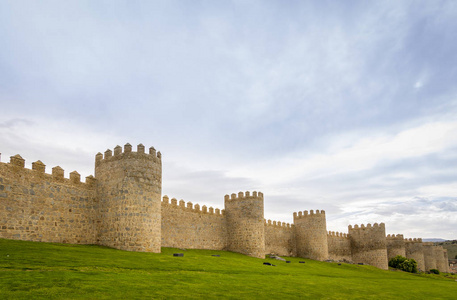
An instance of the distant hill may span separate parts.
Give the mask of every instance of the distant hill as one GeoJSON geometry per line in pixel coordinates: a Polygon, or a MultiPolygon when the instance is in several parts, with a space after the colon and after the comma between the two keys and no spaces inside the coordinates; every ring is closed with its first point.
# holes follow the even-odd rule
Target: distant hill
{"type": "Polygon", "coordinates": [[[436,243],[440,242],[444,242],[447,240],[440,238],[423,238],[422,241],[425,242],[432,242],[436,243]]]}
{"type": "Polygon", "coordinates": [[[442,246],[446,249],[448,250],[448,257],[449,259],[453,259],[456,257],[457,253],[457,240],[449,240],[451,241],[435,242],[435,245],[442,246]]]}

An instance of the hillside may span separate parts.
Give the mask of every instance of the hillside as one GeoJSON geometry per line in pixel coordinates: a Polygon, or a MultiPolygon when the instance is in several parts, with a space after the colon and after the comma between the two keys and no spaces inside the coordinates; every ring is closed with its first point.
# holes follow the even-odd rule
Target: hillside
{"type": "Polygon", "coordinates": [[[449,259],[453,259],[456,258],[457,252],[457,240],[450,240],[452,241],[448,241],[435,243],[435,245],[444,246],[442,247],[448,250],[448,255],[449,259]]]}
{"type": "Polygon", "coordinates": [[[348,299],[398,299],[427,298],[454,299],[457,292],[456,276],[447,277],[440,275],[411,274],[397,271],[384,271],[368,266],[319,262],[297,258],[289,258],[290,263],[269,259],[262,260],[230,252],[202,250],[181,250],[163,247],[161,254],[129,252],[97,246],[60,244],[17,241],[0,239],[0,294],[2,299],[149,299],[181,298],[190,299],[206,298],[211,299],[229,298],[238,299],[301,299],[305,298],[348,299]],[[184,253],[184,257],[174,257],[173,253],[184,253]],[[269,266],[262,264],[267,261],[277,266],[269,266]]]}

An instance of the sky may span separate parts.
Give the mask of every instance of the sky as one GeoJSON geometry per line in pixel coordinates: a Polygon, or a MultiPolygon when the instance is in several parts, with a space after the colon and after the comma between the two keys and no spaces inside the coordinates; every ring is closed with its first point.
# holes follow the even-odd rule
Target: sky
{"type": "Polygon", "coordinates": [[[26,161],[26,168],[39,159],[46,165],[46,173],[59,164],[65,171],[65,176],[76,169],[83,177],[94,174],[95,154],[125,144],[153,146],[162,153],[163,169],[162,195],[223,209],[224,195],[244,191],[260,191],[264,193],[265,219],[293,223],[293,211],[326,210],[327,230],[347,233],[347,225],[385,222],[387,234],[403,234],[407,238],[457,238],[457,1],[451,1],[180,1],[16,1],[1,0],[0,5],[0,142],[1,162],[9,162],[9,156],[20,154],[26,161]]]}

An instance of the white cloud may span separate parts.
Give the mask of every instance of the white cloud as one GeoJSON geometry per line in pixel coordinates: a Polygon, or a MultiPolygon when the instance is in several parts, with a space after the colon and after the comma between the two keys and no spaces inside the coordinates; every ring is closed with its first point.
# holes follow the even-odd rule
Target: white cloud
{"type": "MultiPolygon", "coordinates": [[[[457,133],[457,121],[445,121],[428,123],[388,135],[377,131],[373,132],[363,130],[356,133],[352,133],[326,138],[325,148],[312,151],[305,149],[282,158],[273,160],[268,164],[259,163],[232,171],[232,174],[242,173],[254,178],[260,178],[265,184],[282,185],[286,182],[301,180],[308,180],[341,174],[368,170],[386,162],[424,156],[429,154],[442,152],[457,146],[457,142],[454,138],[457,133]],[[347,144],[346,140],[352,142],[347,144]]],[[[404,170],[399,176],[407,177],[413,175],[404,170]]]]}
{"type": "Polygon", "coordinates": [[[31,163],[40,159],[47,167],[46,172],[51,174],[51,168],[58,165],[64,169],[67,177],[69,173],[75,170],[81,174],[83,178],[89,175],[93,175],[95,156],[96,152],[104,152],[108,146],[113,148],[116,142],[124,139],[111,134],[96,132],[83,124],[73,124],[65,120],[53,119],[32,118],[28,119],[11,119],[4,122],[12,126],[0,126],[0,136],[2,136],[2,162],[10,161],[8,157],[19,153],[26,161],[26,167],[31,168],[31,163]]]}

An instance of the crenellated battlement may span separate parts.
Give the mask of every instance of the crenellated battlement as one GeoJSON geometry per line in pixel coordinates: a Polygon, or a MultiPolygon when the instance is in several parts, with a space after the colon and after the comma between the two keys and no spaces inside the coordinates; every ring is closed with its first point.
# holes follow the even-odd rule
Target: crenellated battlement
{"type": "Polygon", "coordinates": [[[403,234],[388,234],[386,237],[387,240],[402,240],[400,241],[404,240],[404,238],[403,234]]]}
{"type": "Polygon", "coordinates": [[[198,204],[194,204],[191,202],[187,202],[187,203],[183,200],[182,199],[178,201],[176,198],[168,199],[170,198],[166,195],[162,197],[162,207],[166,206],[166,207],[178,209],[188,212],[213,215],[220,216],[222,216],[221,217],[225,215],[225,210],[221,210],[217,208],[209,207],[209,208],[205,205],[201,206],[198,204]]]}
{"type": "Polygon", "coordinates": [[[90,187],[94,186],[95,182],[95,178],[91,175],[85,178],[85,182],[81,182],[81,178],[80,174],[76,171],[71,172],[68,178],[65,178],[64,174],[64,170],[59,166],[53,167],[51,174],[46,173],[46,165],[39,160],[35,162],[32,162],[32,169],[25,168],[25,160],[18,154],[10,157],[10,162],[6,163],[0,162],[0,166],[7,168],[12,174],[30,176],[38,180],[61,182],[67,184],[71,184],[81,186],[86,186],[90,187]]]}
{"type": "Polygon", "coordinates": [[[305,211],[294,212],[293,215],[294,222],[296,219],[297,221],[303,218],[312,217],[324,217],[325,219],[325,211],[323,210],[316,210],[314,213],[314,210],[310,210],[309,213],[306,209],[305,211]]]}
{"type": "Polygon", "coordinates": [[[225,201],[235,200],[239,200],[248,199],[258,198],[263,200],[263,196],[264,196],[262,192],[253,191],[251,196],[250,191],[247,191],[244,193],[240,191],[238,194],[233,193],[230,195],[226,194],[224,198],[225,201]]]}
{"type": "Polygon", "coordinates": [[[107,149],[104,154],[100,153],[100,152],[96,154],[96,166],[104,162],[116,161],[125,158],[136,158],[134,157],[145,159],[149,159],[161,164],[161,159],[162,157],[161,152],[157,152],[154,147],[150,147],[148,153],[145,152],[145,146],[142,144],[137,145],[137,151],[135,152],[132,151],[132,146],[128,143],[124,145],[124,149],[118,145],[114,147],[113,152],[111,149],[107,149]]]}
{"type": "Polygon", "coordinates": [[[330,237],[331,237],[348,238],[348,234],[346,233],[337,232],[333,231],[328,231],[327,236],[330,237]]]}
{"type": "Polygon", "coordinates": [[[372,226],[369,222],[366,226],[364,224],[358,225],[357,224],[353,226],[351,225],[348,226],[348,230],[355,230],[372,229],[380,229],[385,230],[385,224],[383,223],[377,224],[379,223],[374,223],[372,226]]]}
{"type": "Polygon", "coordinates": [[[406,257],[406,246],[404,240],[404,236],[401,234],[388,234],[386,237],[387,254],[388,260],[389,260],[399,255],[405,257],[406,257]]]}
{"type": "Polygon", "coordinates": [[[293,228],[294,225],[292,224],[278,221],[266,220],[265,218],[265,225],[270,226],[276,227],[289,228],[293,228]]]}
{"type": "Polygon", "coordinates": [[[404,241],[410,243],[422,243],[422,238],[405,238],[404,241]]]}

